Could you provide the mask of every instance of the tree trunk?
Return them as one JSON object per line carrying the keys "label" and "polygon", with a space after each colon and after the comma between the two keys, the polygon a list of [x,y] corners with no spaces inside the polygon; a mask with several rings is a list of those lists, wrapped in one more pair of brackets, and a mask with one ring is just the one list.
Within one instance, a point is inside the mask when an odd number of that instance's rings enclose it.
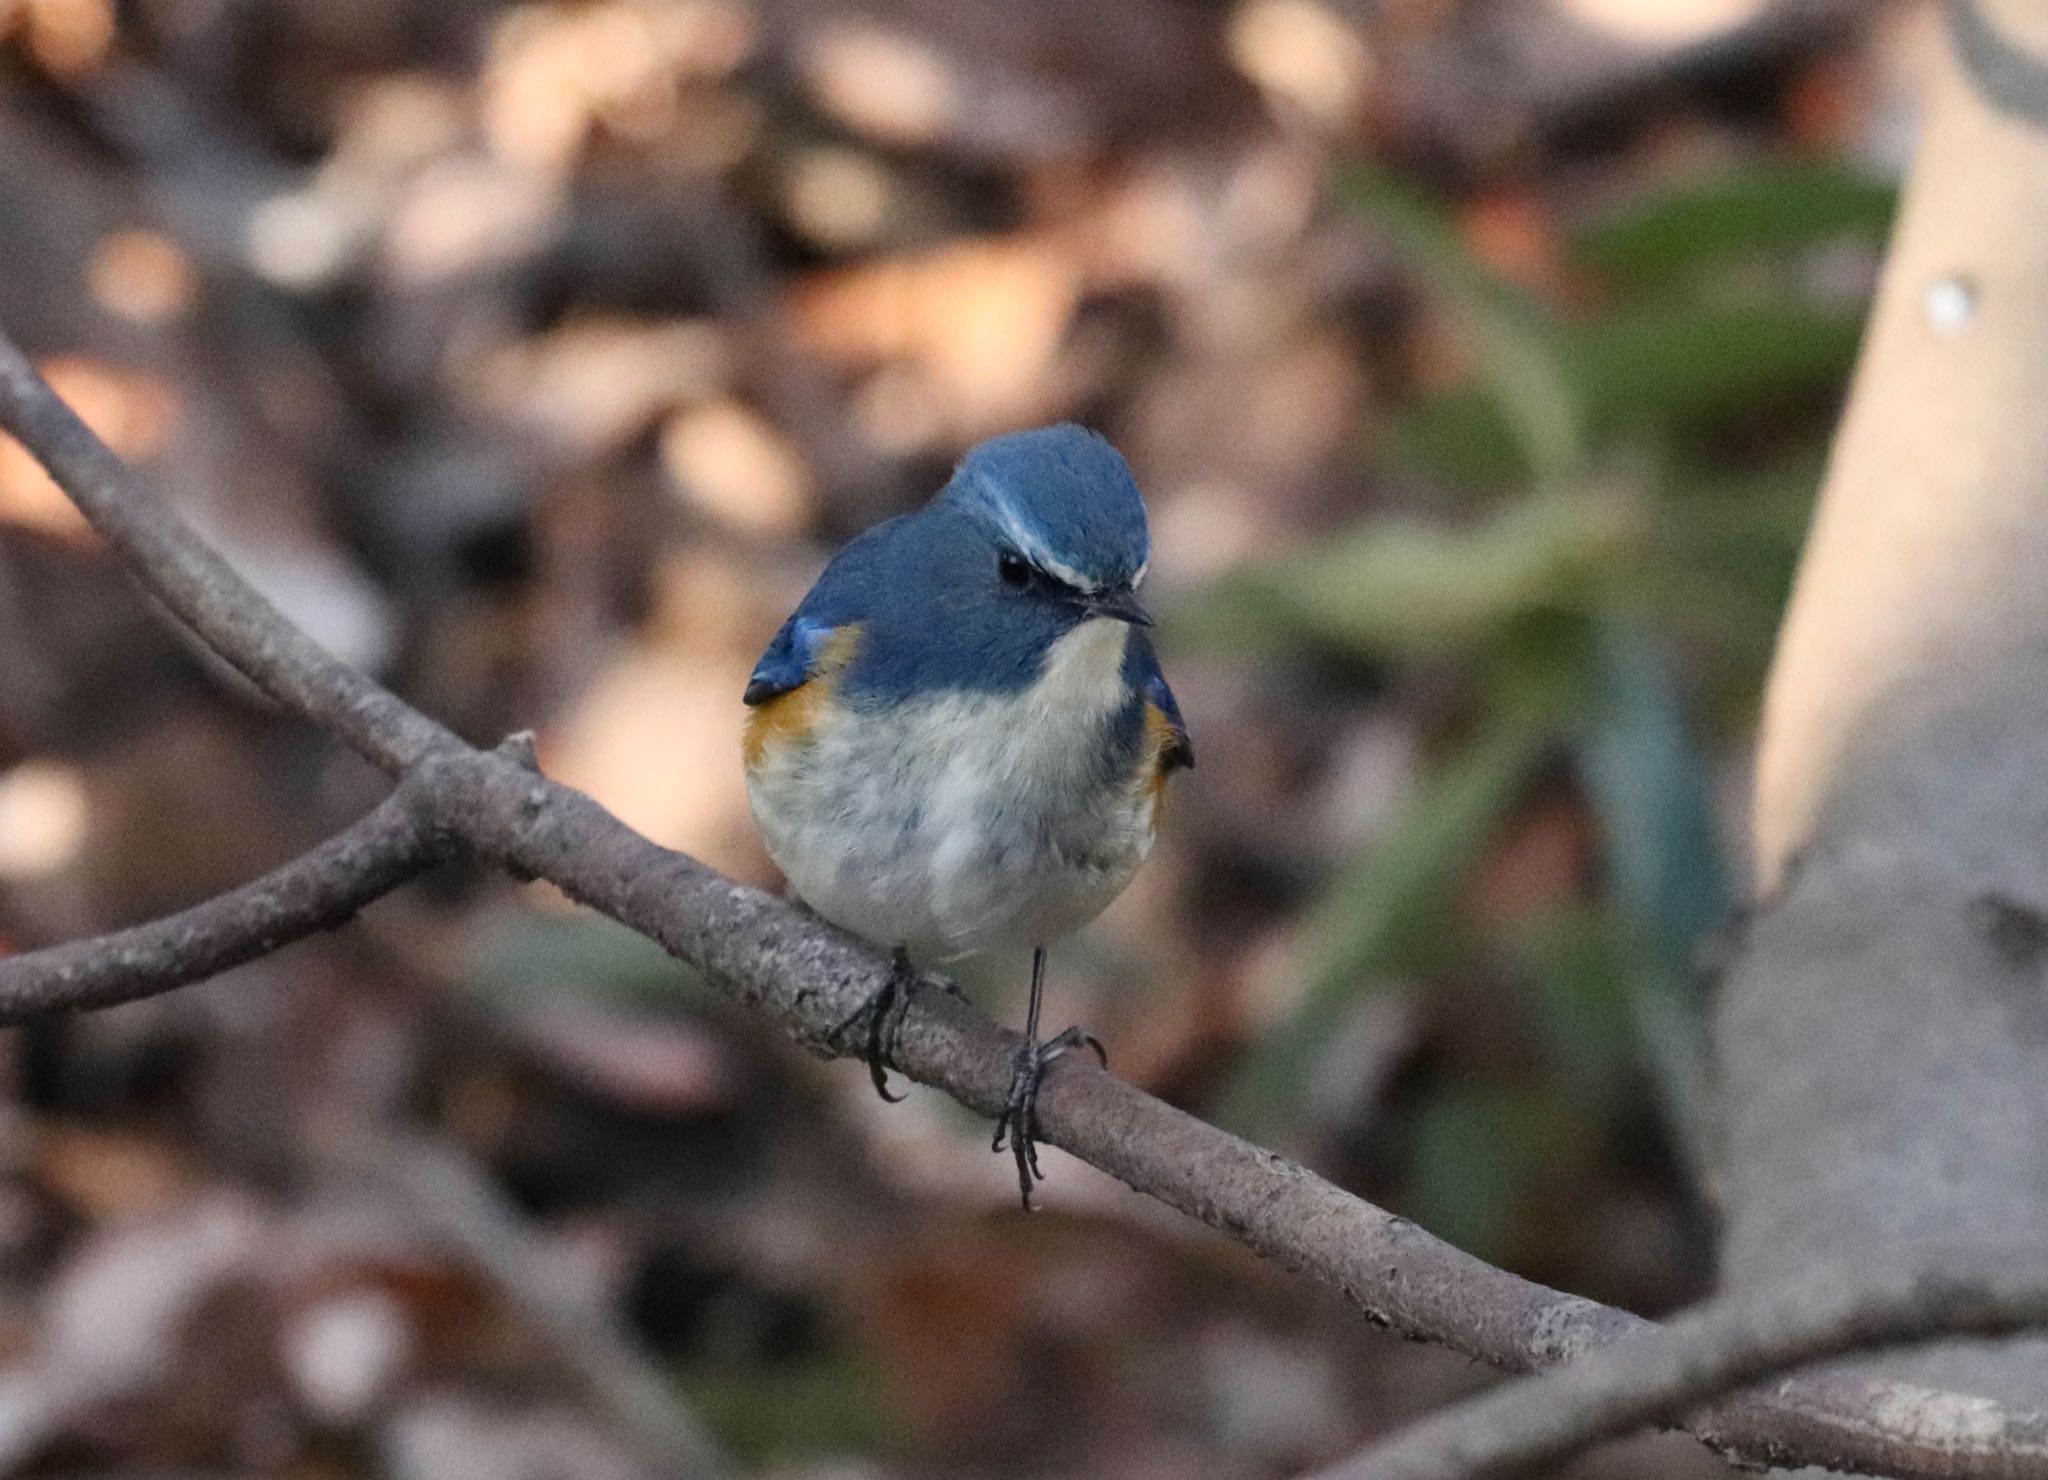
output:
{"label": "tree trunk", "polygon": [[[2048,1229],[2048,0],[1989,0],[1953,15],[1889,261],[1764,705],[1754,837],[1762,906],[1728,977],[1717,1011],[1724,1135],[1725,1283],[1736,1288],[1937,1243],[2039,1239]],[[1956,1345],[1880,1364],[1887,1376],[2048,1408],[2048,1342]],[[1968,1423],[1968,1408],[1950,1404],[1944,1422]]]}

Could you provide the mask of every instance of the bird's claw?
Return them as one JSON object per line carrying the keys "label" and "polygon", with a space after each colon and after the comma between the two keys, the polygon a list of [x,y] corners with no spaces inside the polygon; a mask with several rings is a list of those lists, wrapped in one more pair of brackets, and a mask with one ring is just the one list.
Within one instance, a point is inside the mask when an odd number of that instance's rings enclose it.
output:
{"label": "bird's claw", "polygon": [[1091,1050],[1106,1069],[1107,1053],[1098,1037],[1075,1025],[1040,1045],[1028,1044],[1018,1050],[1004,1110],[997,1121],[991,1150],[1000,1153],[1007,1145],[1016,1160],[1023,1210],[1033,1212],[1032,1190],[1034,1182],[1044,1180],[1037,1153],[1038,1136],[1037,1099],[1045,1067],[1074,1048],[1085,1046]]}
{"label": "bird's claw", "polygon": [[903,951],[894,954],[890,976],[870,998],[832,1030],[831,1040],[839,1044],[858,1026],[865,1025],[864,1057],[876,1092],[885,1102],[897,1103],[906,1097],[890,1091],[886,1073],[893,1056],[919,975]]}

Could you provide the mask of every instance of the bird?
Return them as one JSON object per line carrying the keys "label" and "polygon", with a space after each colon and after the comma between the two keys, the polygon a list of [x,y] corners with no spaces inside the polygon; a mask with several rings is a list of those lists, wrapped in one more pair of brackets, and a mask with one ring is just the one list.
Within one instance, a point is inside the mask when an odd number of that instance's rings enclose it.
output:
{"label": "bird", "polygon": [[1005,952],[1032,953],[1025,1031],[991,1149],[1012,1152],[1026,1211],[1039,1170],[1037,1102],[1041,1074],[1059,1055],[1085,1045],[1107,1064],[1101,1041],[1077,1026],[1039,1040],[1047,948],[1097,917],[1130,881],[1151,850],[1169,777],[1195,762],[1191,736],[1149,637],[1152,620],[1137,593],[1151,562],[1144,498],[1126,461],[1106,438],[1072,423],[993,436],[967,451],[944,486],[922,507],[870,527],[843,546],[769,643],[745,688],[744,767],[751,810],[768,853],[807,908],[891,956],[889,981],[840,1030],[867,1023],[867,1063],[876,1092],[890,1101],[885,1059],[919,967]]}

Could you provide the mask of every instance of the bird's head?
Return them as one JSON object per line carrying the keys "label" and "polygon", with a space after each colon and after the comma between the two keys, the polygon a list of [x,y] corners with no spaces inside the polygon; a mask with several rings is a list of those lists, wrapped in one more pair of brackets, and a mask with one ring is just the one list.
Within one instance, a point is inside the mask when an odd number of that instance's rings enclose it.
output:
{"label": "bird's head", "polygon": [[1105,440],[1079,426],[1065,424],[996,437],[979,444],[961,462],[939,500],[966,515],[985,544],[986,580],[1008,600],[1054,605],[1080,617],[1105,617],[1138,625],[1151,624],[1135,593],[1149,562],[1149,535],[1142,497],[1125,459]]}

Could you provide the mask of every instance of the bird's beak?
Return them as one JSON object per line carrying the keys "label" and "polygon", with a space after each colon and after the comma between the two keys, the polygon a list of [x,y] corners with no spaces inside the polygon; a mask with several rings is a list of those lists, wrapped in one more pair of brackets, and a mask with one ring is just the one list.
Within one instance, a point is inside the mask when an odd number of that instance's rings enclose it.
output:
{"label": "bird's beak", "polygon": [[1153,619],[1140,603],[1136,593],[1128,588],[1098,593],[1085,597],[1081,603],[1083,608],[1090,616],[1122,621],[1138,627],[1150,627],[1154,625]]}

